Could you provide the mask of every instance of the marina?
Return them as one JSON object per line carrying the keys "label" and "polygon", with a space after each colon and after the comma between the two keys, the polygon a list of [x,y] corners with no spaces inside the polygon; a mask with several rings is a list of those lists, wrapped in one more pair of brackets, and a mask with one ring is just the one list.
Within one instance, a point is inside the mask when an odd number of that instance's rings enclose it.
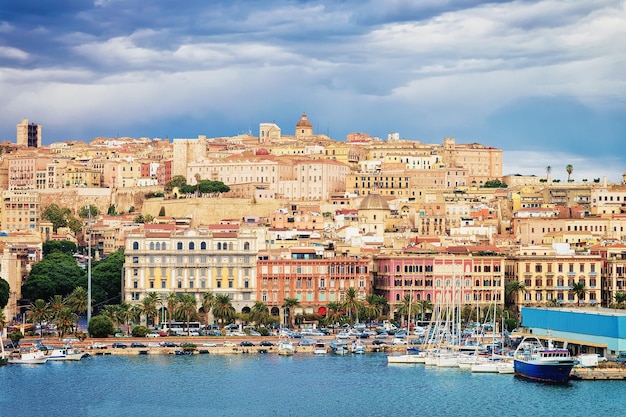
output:
{"label": "marina", "polygon": [[[313,409],[317,414],[351,416],[412,415],[418,414],[434,416],[461,415],[485,416],[502,415],[530,416],[545,413],[546,408],[567,410],[569,416],[599,415],[612,416],[622,415],[624,403],[621,399],[624,387],[621,381],[574,381],[557,385],[534,382],[512,376],[506,377],[496,374],[477,374],[456,369],[411,365],[387,366],[386,353],[372,353],[364,355],[316,355],[307,353],[289,356],[245,354],[229,355],[121,355],[91,356],[79,362],[50,362],[43,366],[8,366],[0,368],[4,388],[0,392],[0,408],[9,410],[10,404],[19,404],[20,415],[75,416],[142,415],[204,415],[229,416],[261,415],[266,416],[310,416]],[[63,381],[63,389],[71,394],[71,401],[58,395],[58,381]],[[37,380],[37,401],[32,401],[33,392],[22,388],[30,385]],[[493,400],[494,392],[515,393],[515,400],[502,395],[498,401]]]}

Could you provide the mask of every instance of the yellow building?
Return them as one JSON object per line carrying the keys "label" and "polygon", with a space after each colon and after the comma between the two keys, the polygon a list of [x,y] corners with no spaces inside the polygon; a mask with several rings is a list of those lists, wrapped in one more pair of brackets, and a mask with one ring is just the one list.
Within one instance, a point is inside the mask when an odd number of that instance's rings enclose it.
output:
{"label": "yellow building", "polygon": [[[547,246],[524,246],[507,256],[505,272],[506,283],[517,281],[525,286],[525,290],[511,295],[517,307],[532,306],[581,306],[588,307],[599,306],[602,300],[602,285],[601,281],[602,261],[600,255],[582,255],[566,250],[557,250]],[[572,290],[575,284],[582,284],[587,292],[579,298]]]}
{"label": "yellow building", "polygon": [[203,294],[207,292],[228,295],[237,312],[247,312],[255,301],[257,237],[253,231],[239,230],[237,226],[229,225],[213,225],[197,229],[175,230],[173,225],[145,225],[144,231],[139,233],[129,233],[126,238],[123,289],[123,300],[137,305],[150,291],[165,296],[173,292],[182,294],[187,293],[195,296],[199,307]]}

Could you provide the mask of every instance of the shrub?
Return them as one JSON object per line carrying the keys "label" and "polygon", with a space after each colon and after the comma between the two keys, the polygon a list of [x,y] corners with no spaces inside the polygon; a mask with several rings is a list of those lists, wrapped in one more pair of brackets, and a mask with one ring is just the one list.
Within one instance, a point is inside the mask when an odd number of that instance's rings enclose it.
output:
{"label": "shrub", "polygon": [[133,328],[131,333],[133,337],[146,337],[147,334],[151,331],[145,326],[140,325]]}
{"label": "shrub", "polygon": [[88,333],[93,337],[101,338],[106,337],[115,333],[115,329],[112,320],[107,316],[103,315],[99,315],[92,318],[88,325]]}
{"label": "shrub", "polygon": [[24,338],[24,336],[21,332],[17,331],[18,332],[13,332],[8,334],[7,337],[11,340],[14,345],[18,344],[20,340]]}

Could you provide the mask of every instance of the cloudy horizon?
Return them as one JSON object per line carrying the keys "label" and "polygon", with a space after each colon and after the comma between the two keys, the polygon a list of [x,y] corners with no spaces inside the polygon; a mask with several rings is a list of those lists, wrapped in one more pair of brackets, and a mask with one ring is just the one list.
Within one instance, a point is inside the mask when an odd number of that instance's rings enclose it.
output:
{"label": "cloudy horizon", "polygon": [[484,2],[475,0],[301,1],[212,2],[189,0],[184,2],[124,0],[64,1],[61,5],[30,0],[6,0],[0,6],[0,139],[15,142],[15,126],[24,118],[43,125],[44,143],[91,139],[98,136],[161,137],[233,136],[251,130],[256,136],[260,122],[275,122],[289,135],[302,113],[307,113],[316,131],[340,141],[355,130],[385,139],[388,132],[399,132],[401,137],[428,143],[442,143],[443,137],[455,137],[458,143],[478,143],[504,149],[503,174],[545,175],[545,166],[553,166],[552,177],[566,179],[565,165],[573,164],[575,181],[604,177],[617,182],[626,170],[626,154],[619,146],[626,136],[626,77],[622,68],[626,62],[626,3],[622,0],[529,0]]}

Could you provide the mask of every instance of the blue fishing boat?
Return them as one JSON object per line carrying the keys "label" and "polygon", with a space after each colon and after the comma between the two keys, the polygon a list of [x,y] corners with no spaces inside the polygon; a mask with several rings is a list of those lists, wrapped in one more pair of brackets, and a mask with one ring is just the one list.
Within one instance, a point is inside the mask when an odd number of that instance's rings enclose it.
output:
{"label": "blue fishing boat", "polygon": [[551,340],[548,341],[548,346],[544,347],[540,340],[535,337],[525,337],[519,345],[514,354],[514,371],[515,375],[532,380],[555,383],[562,383],[568,381],[572,369],[576,362],[571,356],[570,352],[566,347],[558,348],[554,346]]}

